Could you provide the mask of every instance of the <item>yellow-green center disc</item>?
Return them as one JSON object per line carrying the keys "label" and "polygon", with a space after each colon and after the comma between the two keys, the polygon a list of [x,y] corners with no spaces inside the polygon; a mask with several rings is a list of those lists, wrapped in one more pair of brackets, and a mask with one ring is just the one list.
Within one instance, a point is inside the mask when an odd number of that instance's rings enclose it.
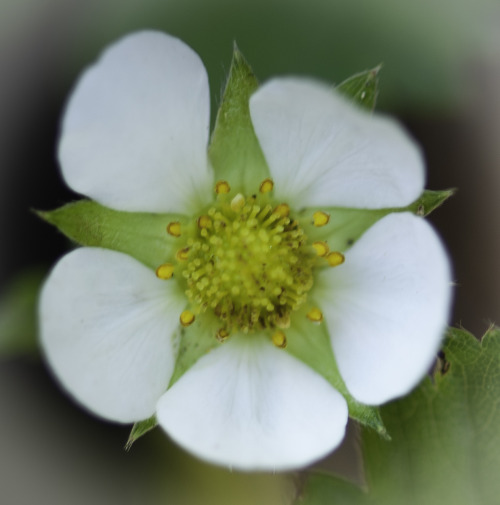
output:
{"label": "yellow-green center disc", "polygon": [[238,194],[230,203],[222,203],[209,209],[207,213],[198,218],[197,237],[189,239],[180,260],[183,276],[187,283],[186,293],[191,303],[202,311],[211,310],[221,320],[221,324],[228,332],[239,331],[249,332],[256,329],[288,327],[291,313],[305,301],[313,283],[312,269],[314,262],[314,250],[306,245],[306,237],[296,221],[289,216],[289,208],[285,203],[273,208],[270,204],[259,205],[257,197],[245,198]]}

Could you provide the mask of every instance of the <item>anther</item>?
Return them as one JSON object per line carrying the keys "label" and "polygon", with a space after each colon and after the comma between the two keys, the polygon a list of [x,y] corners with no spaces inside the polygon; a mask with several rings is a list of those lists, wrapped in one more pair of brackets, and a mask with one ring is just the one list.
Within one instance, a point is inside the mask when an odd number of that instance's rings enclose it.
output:
{"label": "anther", "polygon": [[316,252],[318,256],[322,257],[326,256],[329,252],[329,248],[327,243],[323,241],[317,241],[312,244],[312,245]]}
{"label": "anther", "polygon": [[180,237],[181,233],[181,226],[180,222],[170,222],[167,226],[166,230],[169,235],[176,237]]}
{"label": "anther", "polygon": [[215,188],[215,192],[218,194],[225,194],[229,193],[231,188],[230,187],[229,183],[227,181],[221,180],[216,183]]}
{"label": "anther", "polygon": [[216,335],[216,339],[221,343],[227,340],[229,336],[229,332],[225,329],[224,328],[220,328],[217,333]]}
{"label": "anther", "polygon": [[338,252],[334,251],[336,252],[331,252],[327,254],[326,259],[328,262],[329,266],[334,267],[335,267],[344,263],[345,259],[344,255],[342,253]]}
{"label": "anther", "polygon": [[185,327],[190,326],[195,320],[195,316],[192,312],[188,310],[184,310],[181,314],[179,319],[182,326]]}
{"label": "anther", "polygon": [[275,331],[272,336],[272,341],[275,346],[280,348],[282,349],[286,348],[287,342],[286,336],[284,332],[280,330]]}
{"label": "anther", "polygon": [[244,196],[240,193],[238,193],[231,201],[230,206],[233,211],[236,212],[240,211],[244,206],[245,204],[245,200]]}
{"label": "anther", "polygon": [[187,247],[177,251],[176,256],[176,258],[180,261],[185,261],[188,259],[189,247]]}
{"label": "anther", "polygon": [[212,224],[212,221],[210,217],[206,215],[203,215],[199,217],[197,221],[197,224],[200,229],[206,229],[211,228]]}
{"label": "anther", "polygon": [[268,178],[266,178],[260,185],[259,189],[260,193],[264,193],[262,194],[268,193],[272,191],[274,187],[274,183],[272,179]]}
{"label": "anther", "polygon": [[330,218],[329,214],[326,213],[322,211],[315,211],[313,215],[313,225],[317,227],[326,226],[324,225],[328,224]]}
{"label": "anther", "polygon": [[290,213],[290,208],[286,203],[282,203],[278,205],[273,211],[274,214],[278,214],[281,217],[288,217]]}
{"label": "anther", "polygon": [[161,265],[156,269],[156,276],[161,279],[165,280],[169,279],[173,276],[174,270],[174,265],[170,263],[166,263]]}
{"label": "anther", "polygon": [[314,322],[319,323],[323,321],[323,316],[322,312],[316,307],[314,307],[307,313],[307,317],[310,321]]}

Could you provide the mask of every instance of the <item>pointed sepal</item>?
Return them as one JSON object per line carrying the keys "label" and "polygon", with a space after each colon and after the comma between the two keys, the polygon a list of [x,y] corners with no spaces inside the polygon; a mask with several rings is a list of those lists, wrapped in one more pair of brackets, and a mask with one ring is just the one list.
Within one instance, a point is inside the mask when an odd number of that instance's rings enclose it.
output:
{"label": "pointed sepal", "polygon": [[345,80],[336,87],[336,90],[357,104],[369,110],[374,110],[378,95],[378,75],[382,65],[378,65],[377,67],[354,75]]}
{"label": "pointed sepal", "polygon": [[[350,248],[360,236],[380,219],[391,213],[398,212],[411,212],[424,218],[440,206],[455,193],[454,189],[437,191],[425,190],[417,200],[406,207],[375,209],[362,209],[338,207],[307,208],[302,210],[299,214],[301,225],[308,230],[308,238],[312,241],[326,241],[332,250],[344,251]],[[329,217],[329,225],[324,227],[317,227],[311,226],[312,217],[316,211],[326,212]]]}
{"label": "pointed sepal", "polygon": [[128,439],[125,446],[125,450],[129,451],[134,443],[141,437],[147,433],[152,430],[158,425],[157,421],[156,416],[152,416],[152,417],[142,421],[136,422],[133,426]]}
{"label": "pointed sepal", "polygon": [[293,317],[292,325],[286,330],[287,340],[286,351],[293,355],[321,375],[339,392],[343,395],[348,405],[349,417],[370,428],[384,438],[389,441],[390,437],[385,427],[377,407],[361,404],[350,395],[342,379],[337,366],[326,327],[324,323],[319,324],[310,322],[307,317],[304,309],[300,309]]}
{"label": "pointed sepal", "polygon": [[258,82],[250,66],[235,44],[231,67],[220,107],[218,111],[214,130],[209,149],[209,157],[214,170],[216,181],[226,180],[235,191],[250,194],[254,193],[259,187],[260,182],[269,177],[269,171],[251,121],[249,106],[249,99],[258,87]]}
{"label": "pointed sepal", "polygon": [[425,190],[420,197],[406,209],[420,216],[426,216],[439,207],[449,198],[455,194],[456,189],[449,189],[447,190],[434,191],[430,190]]}
{"label": "pointed sepal", "polygon": [[101,247],[125,253],[154,269],[166,261],[174,257],[176,251],[180,246],[179,239],[168,234],[166,229],[170,222],[179,222],[182,230],[183,224],[187,226],[186,220],[183,216],[175,214],[159,214],[116,211],[89,200],[81,200],[51,211],[37,211],[37,215],[57,228],[70,239],[80,245],[94,247]]}

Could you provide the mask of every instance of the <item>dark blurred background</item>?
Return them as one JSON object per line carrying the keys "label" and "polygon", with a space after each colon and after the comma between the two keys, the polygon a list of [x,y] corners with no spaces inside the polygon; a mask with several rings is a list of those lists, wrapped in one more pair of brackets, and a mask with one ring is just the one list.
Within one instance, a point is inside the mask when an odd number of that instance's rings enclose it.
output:
{"label": "dark blurred background", "polygon": [[[308,75],[337,83],[354,73],[383,63],[378,109],[398,116],[423,147],[428,161],[428,189],[459,188],[456,196],[431,216],[451,253],[456,283],[454,311],[450,322],[482,335],[490,322],[500,322],[500,197],[500,34],[500,8],[498,0],[422,0],[418,2],[395,0],[254,0],[250,2],[231,0],[86,0],[0,0],[0,228],[2,235],[0,250],[0,449],[0,503],[7,505],[110,504],[287,504],[295,487],[288,476],[238,474],[199,463],[173,446],[160,432],[144,437],[126,454],[123,449],[129,429],[102,422],[80,410],[59,391],[33,347],[32,297],[25,295],[67,246],[63,237],[37,219],[29,209],[52,209],[76,197],[61,181],[55,156],[59,124],[65,101],[79,73],[111,42],[131,31],[144,28],[162,29],[181,38],[200,54],[208,69],[215,113],[236,41],[262,81],[276,74]],[[351,425],[345,445],[320,465],[360,481],[355,430]]]}

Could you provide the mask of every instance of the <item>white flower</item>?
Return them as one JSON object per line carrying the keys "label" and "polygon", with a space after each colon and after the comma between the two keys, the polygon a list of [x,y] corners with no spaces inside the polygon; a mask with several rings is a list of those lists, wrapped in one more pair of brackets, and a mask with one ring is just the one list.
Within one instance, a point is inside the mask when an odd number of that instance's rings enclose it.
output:
{"label": "white flower", "polygon": [[[189,232],[191,254],[199,237],[199,263],[167,263],[165,268],[179,268],[184,276],[156,273],[128,255],[107,249],[82,247],[64,256],[54,268],[43,289],[40,306],[41,339],[47,359],[63,386],[82,404],[102,418],[126,423],[140,421],[156,414],[160,425],[177,443],[208,461],[241,469],[289,469],[305,465],[329,453],[343,438],[348,413],[345,399],[322,376],[283,349],[287,329],[303,332],[316,323],[296,324],[299,306],[327,328],[339,370],[350,393],[360,402],[377,405],[404,394],[417,384],[432,362],[446,324],[450,302],[450,269],[446,255],[436,233],[424,220],[404,211],[381,218],[345,252],[345,264],[329,269],[321,249],[315,257],[310,243],[303,243],[303,230],[287,216],[334,206],[373,209],[407,206],[422,193],[425,169],[418,149],[394,121],[364,113],[318,82],[295,78],[277,78],[260,87],[250,100],[252,123],[269,167],[273,196],[258,195],[264,202],[287,203],[278,218],[273,210],[256,220],[255,230],[247,223],[254,241],[271,230],[286,246],[262,260],[260,246],[245,245],[249,258],[237,261],[240,236],[227,238],[216,225],[218,211],[236,230],[245,202],[258,212],[250,195],[214,195],[214,175],[206,154],[209,135],[209,92],[206,72],[198,56],[179,40],[157,32],[142,32],[128,36],[109,48],[97,63],[84,73],[71,97],[64,118],[59,153],[64,178],[71,188],[111,208],[126,211],[184,214],[209,220]],[[206,312],[232,335],[196,363],[167,391],[175,365],[181,313],[185,337],[213,330],[198,320],[190,326],[196,303],[209,305],[213,298],[217,307]],[[218,242],[227,239],[220,257],[223,270],[211,273],[207,285],[194,283],[194,268],[210,268]],[[255,272],[240,273],[256,264],[257,288],[246,282]],[[246,295],[263,306],[252,310],[241,299]],[[341,264],[343,256],[335,251],[330,263]],[[232,286],[230,295],[222,294],[226,281]],[[266,218],[281,224],[265,225]],[[317,220],[328,217],[319,211]],[[285,301],[285,294],[298,302]]]}

